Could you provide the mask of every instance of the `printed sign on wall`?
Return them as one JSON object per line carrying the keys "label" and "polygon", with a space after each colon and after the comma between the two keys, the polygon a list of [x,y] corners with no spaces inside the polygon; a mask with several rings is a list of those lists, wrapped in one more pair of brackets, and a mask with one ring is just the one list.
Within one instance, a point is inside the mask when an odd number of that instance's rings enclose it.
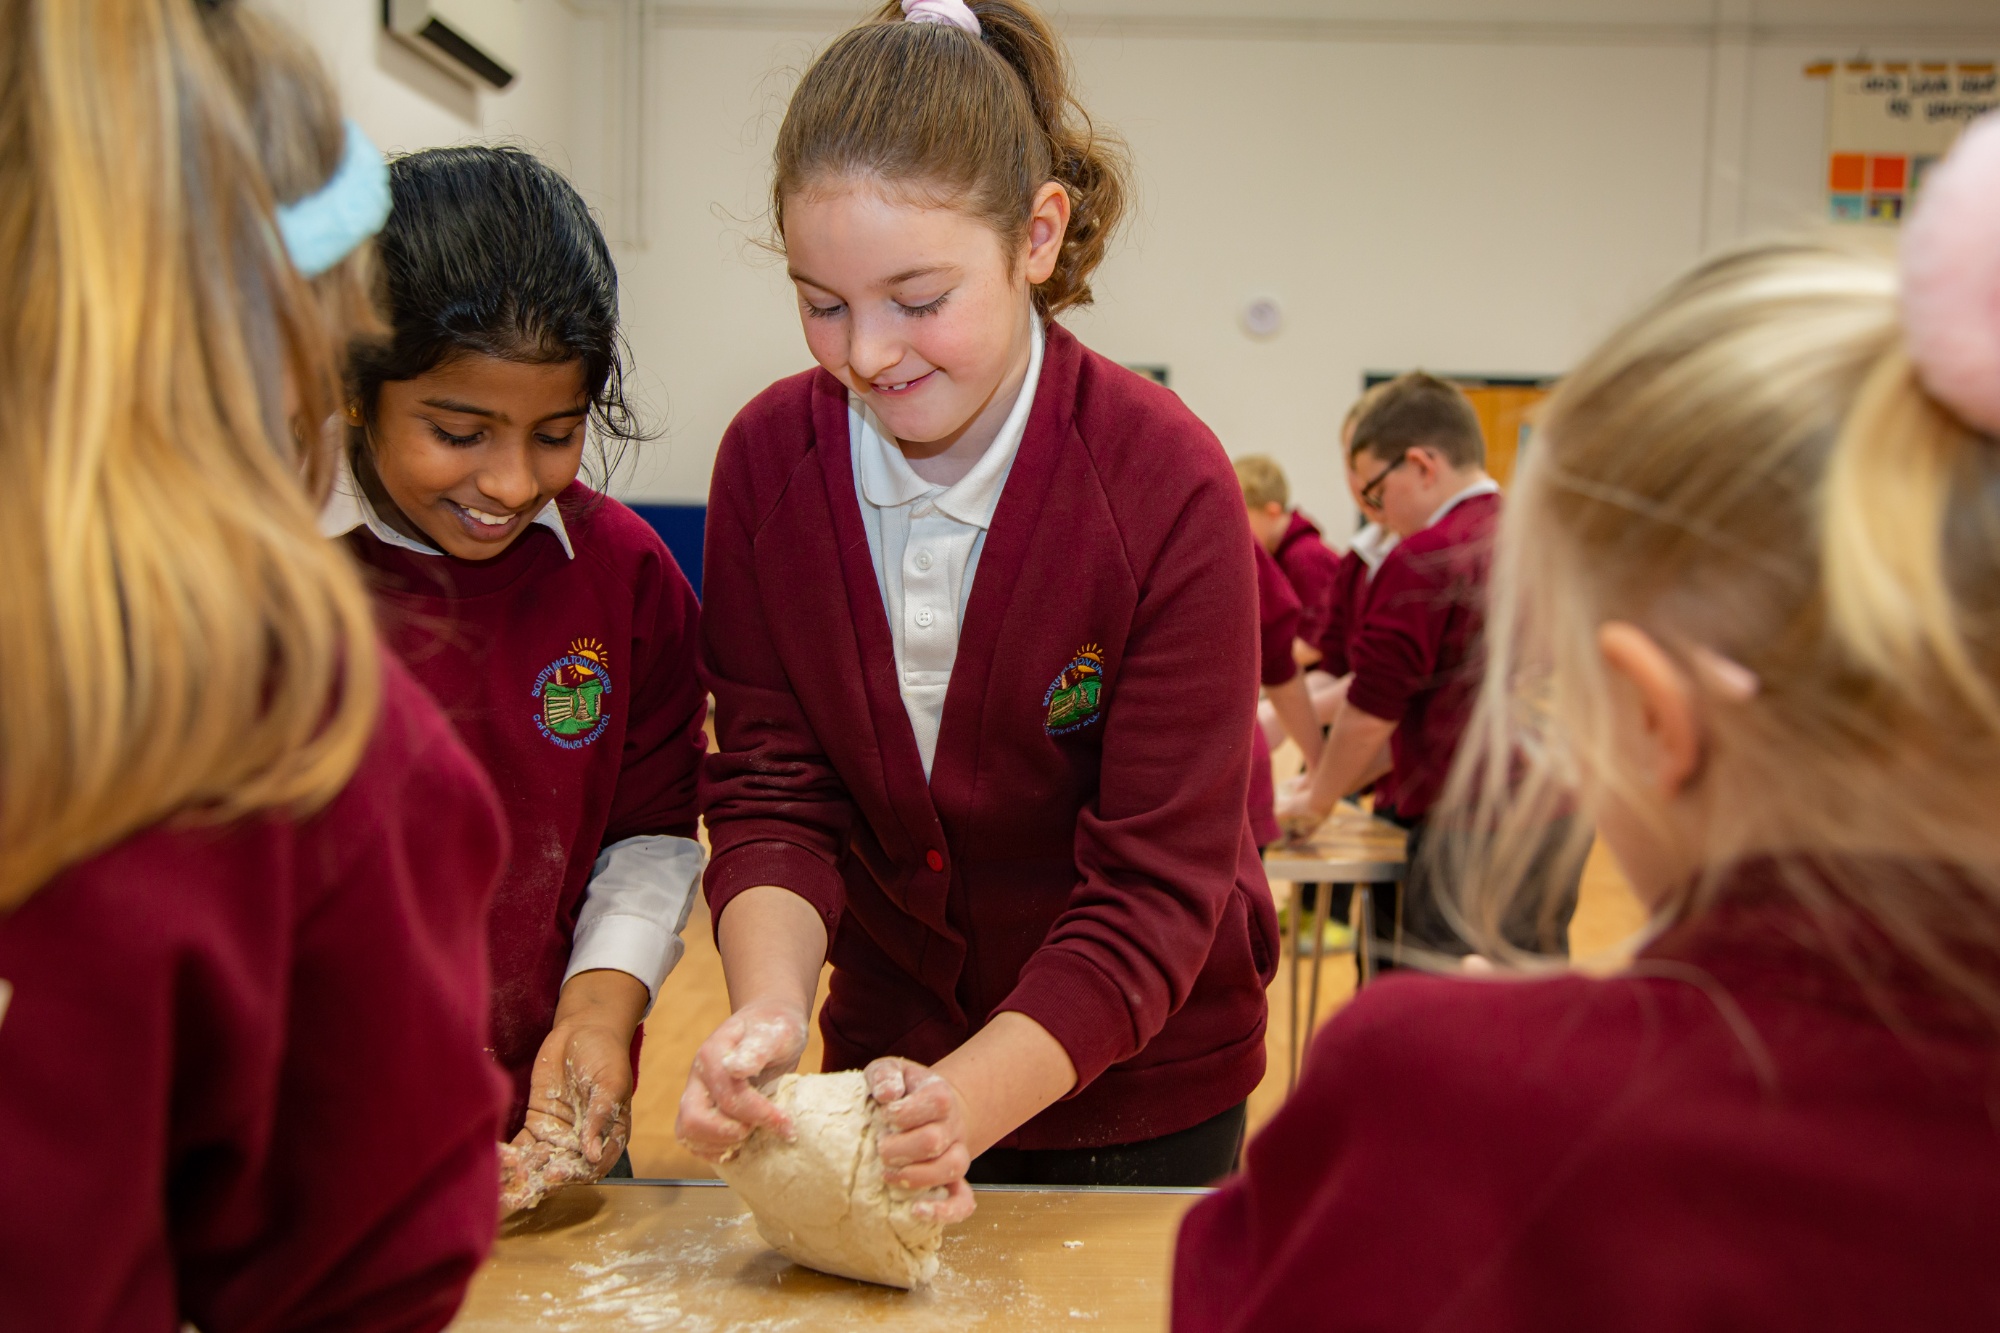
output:
{"label": "printed sign on wall", "polygon": [[2000,76],[1993,61],[1857,61],[1839,64],[1824,62],[1807,68],[1808,75],[1829,79],[1828,180],[1830,215],[1834,221],[1893,225],[1900,221],[1930,166],[1943,156],[1964,126],[1980,114],[2000,108]]}

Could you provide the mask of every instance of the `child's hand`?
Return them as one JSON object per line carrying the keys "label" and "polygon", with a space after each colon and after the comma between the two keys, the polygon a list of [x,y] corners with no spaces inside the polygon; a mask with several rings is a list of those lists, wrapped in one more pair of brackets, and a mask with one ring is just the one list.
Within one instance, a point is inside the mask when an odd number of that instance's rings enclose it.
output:
{"label": "child's hand", "polygon": [[681,1101],[675,1129],[678,1140],[698,1157],[710,1161],[726,1161],[757,1127],[767,1128],[790,1141],[796,1134],[790,1120],[756,1088],[759,1083],[795,1069],[807,1042],[807,1014],[801,1009],[778,1001],[760,1000],[745,1005],[723,1022],[698,1050]]}
{"label": "child's hand", "polygon": [[864,1071],[872,1098],[884,1107],[892,1132],[884,1132],[878,1145],[889,1185],[913,1191],[942,1190],[942,1197],[916,1202],[913,1210],[946,1225],[962,1221],[975,1210],[975,1198],[964,1177],[972,1159],[967,1143],[967,1117],[963,1099],[951,1082],[928,1067],[897,1057],[884,1057],[871,1062]]}
{"label": "child's hand", "polygon": [[591,970],[578,973],[563,986],[552,1030],[542,1044],[531,1072],[529,1103],[523,1129],[501,1152],[503,1205],[509,1210],[534,1206],[551,1189],[562,1184],[599,1180],[618,1162],[630,1138],[633,1077],[630,1043],[650,996],[646,985],[620,970]]}
{"label": "child's hand", "polygon": [[629,1142],[631,1123],[630,1100],[634,1085],[630,1056],[631,1033],[615,1025],[559,1022],[542,1044],[531,1077],[529,1106],[523,1130],[513,1143],[521,1149],[538,1142],[547,1145],[558,1155],[567,1150],[579,1153],[588,1167],[587,1181],[599,1179],[616,1164]]}
{"label": "child's hand", "polygon": [[572,1148],[558,1149],[549,1143],[536,1139],[525,1128],[513,1142],[499,1144],[501,1211],[503,1217],[538,1206],[551,1191],[565,1184],[590,1180],[592,1168],[579,1151]]}
{"label": "child's hand", "polygon": [[1328,817],[1330,812],[1314,809],[1309,790],[1301,788],[1293,788],[1289,786],[1274,802],[1274,814],[1287,841],[1301,841],[1311,836]]}

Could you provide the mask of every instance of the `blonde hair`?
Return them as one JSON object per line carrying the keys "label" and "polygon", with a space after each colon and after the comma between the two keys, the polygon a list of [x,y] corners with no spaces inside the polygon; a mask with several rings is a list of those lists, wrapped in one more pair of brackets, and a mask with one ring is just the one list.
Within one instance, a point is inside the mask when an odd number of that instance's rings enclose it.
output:
{"label": "blonde hair", "polygon": [[1697,690],[1706,739],[1698,787],[1707,843],[1695,850],[1702,873],[1662,910],[1670,918],[1708,910],[1731,863],[1763,854],[1784,858],[1786,887],[1821,924],[1830,951],[1847,952],[1856,914],[1896,953],[2000,1023],[1993,964],[2000,956],[2000,600],[2000,443],[1977,434],[1924,394],[1902,346],[1895,267],[1885,253],[1831,237],[1765,244],[1703,263],[1586,358],[1555,394],[1511,496],[1496,559],[1485,684],[1450,792],[1470,826],[1458,922],[1477,946],[1505,955],[1500,924],[1524,909],[1547,927],[1556,904],[1536,899],[1535,849],[1576,793],[1587,816],[1613,799],[1666,835],[1665,810],[1622,776],[1613,741],[1613,693],[1595,633],[1611,619],[1635,623],[1680,660]]}
{"label": "blonde hair", "polygon": [[1095,126],[1076,97],[1069,61],[1060,39],[1041,12],[1022,0],[971,0],[981,28],[979,37],[945,24],[908,23],[897,0],[888,0],[871,20],[841,36],[814,61],[789,103],[774,152],[772,210],[781,249],[786,199],[841,177],[866,176],[928,192],[983,219],[1011,246],[1026,237],[1033,197],[1046,182],[1059,182],[1070,198],[1071,215],[1053,274],[1033,291],[1036,307],[1045,317],[1093,301],[1090,281],[1127,209],[1129,168],[1123,143]]}
{"label": "blonde hair", "polygon": [[333,797],[352,774],[371,732],[380,683],[367,596],[342,553],[317,535],[313,495],[329,471],[319,429],[302,444],[286,418],[317,424],[338,404],[337,367],[321,310],[278,246],[269,196],[246,121],[188,0],[0,0],[0,304],[9,314],[0,333],[0,565],[0,676],[0,910],[19,904],[62,868],[175,815],[213,822],[264,810],[305,811]]}
{"label": "blonde hair", "polygon": [[1234,466],[1247,505],[1260,508],[1273,503],[1284,509],[1290,509],[1288,481],[1281,467],[1274,459],[1264,455],[1245,455],[1234,460]]}

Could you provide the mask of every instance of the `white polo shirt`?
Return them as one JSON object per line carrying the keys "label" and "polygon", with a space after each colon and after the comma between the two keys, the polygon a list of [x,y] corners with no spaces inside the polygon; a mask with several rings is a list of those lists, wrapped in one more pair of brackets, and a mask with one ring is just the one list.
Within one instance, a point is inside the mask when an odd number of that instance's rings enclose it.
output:
{"label": "white polo shirt", "polygon": [[948,488],[921,478],[877,418],[856,395],[850,394],[849,429],[857,496],[893,640],[900,692],[916,738],[926,776],[930,776],[962,623],[986,535],[1027,426],[1043,362],[1045,335],[1039,317],[1033,320],[1031,354],[1023,385],[995,440],[965,476]]}

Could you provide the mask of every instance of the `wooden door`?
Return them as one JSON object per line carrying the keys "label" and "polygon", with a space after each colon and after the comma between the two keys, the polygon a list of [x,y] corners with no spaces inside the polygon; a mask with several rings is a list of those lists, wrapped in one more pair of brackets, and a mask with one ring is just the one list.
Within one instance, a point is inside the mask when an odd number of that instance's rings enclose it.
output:
{"label": "wooden door", "polygon": [[1520,451],[1526,445],[1533,422],[1535,409],[1549,396],[1550,389],[1539,385],[1503,385],[1459,382],[1478,414],[1486,443],[1488,472],[1504,487],[1510,483]]}

